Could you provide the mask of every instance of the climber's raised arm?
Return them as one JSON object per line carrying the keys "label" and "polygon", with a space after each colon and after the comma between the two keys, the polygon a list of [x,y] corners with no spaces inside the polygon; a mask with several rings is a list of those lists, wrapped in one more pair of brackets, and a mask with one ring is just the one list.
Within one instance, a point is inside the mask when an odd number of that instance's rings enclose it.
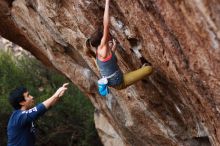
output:
{"label": "climber's raised arm", "polygon": [[104,26],[103,30],[103,34],[100,45],[101,49],[102,47],[102,46],[106,45],[108,43],[109,39],[109,1],[111,0],[106,0],[105,7],[104,15],[103,22],[103,26]]}

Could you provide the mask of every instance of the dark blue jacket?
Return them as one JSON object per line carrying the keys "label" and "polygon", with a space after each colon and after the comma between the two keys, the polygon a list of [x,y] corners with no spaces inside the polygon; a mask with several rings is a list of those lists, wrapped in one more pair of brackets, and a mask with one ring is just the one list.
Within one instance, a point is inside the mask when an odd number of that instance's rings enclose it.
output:
{"label": "dark blue jacket", "polygon": [[46,112],[46,110],[45,106],[41,103],[42,104],[39,104],[35,107],[31,109],[23,111],[21,110],[14,110],[9,120],[7,129],[8,139],[8,146],[34,146],[35,140],[35,130],[34,123],[33,123],[35,120]]}

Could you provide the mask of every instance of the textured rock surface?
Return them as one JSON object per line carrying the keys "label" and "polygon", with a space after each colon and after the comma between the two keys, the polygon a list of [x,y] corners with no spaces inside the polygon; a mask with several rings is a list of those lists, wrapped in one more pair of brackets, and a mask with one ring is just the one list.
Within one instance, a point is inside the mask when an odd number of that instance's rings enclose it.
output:
{"label": "textured rock surface", "polygon": [[0,52],[1,50],[4,51],[9,51],[13,53],[14,55],[14,56],[18,57],[26,55],[30,57],[34,57],[30,54],[31,53],[25,50],[21,47],[4,38],[3,39],[0,35]]}
{"label": "textured rock surface", "polygon": [[126,146],[123,142],[123,141],[120,136],[119,136],[111,125],[108,121],[101,113],[97,112],[96,112],[94,117],[96,128],[100,136],[101,140],[105,146]]}
{"label": "textured rock surface", "polygon": [[101,131],[101,126],[97,126],[102,140],[108,135],[113,134],[115,129],[116,139],[121,139],[123,144],[127,146],[198,146],[207,145],[220,146],[220,140],[220,45],[220,0],[190,0],[186,1],[180,0],[112,0],[110,8],[111,12],[111,34],[115,37],[118,42],[118,48],[117,52],[118,62],[123,72],[127,72],[139,68],[145,59],[151,63],[155,70],[152,76],[131,86],[124,90],[118,91],[111,88],[112,96],[108,96],[106,99],[98,95],[95,83],[99,76],[98,71],[95,65],[95,60],[94,56],[87,56],[84,51],[86,39],[102,24],[102,18],[104,7],[104,0],[7,0],[0,0],[0,34],[4,37],[18,44],[30,52],[45,64],[53,67],[59,70],[83,91],[88,96],[95,107],[105,120],[107,125],[113,128],[110,134],[101,132],[107,132],[105,125]]}

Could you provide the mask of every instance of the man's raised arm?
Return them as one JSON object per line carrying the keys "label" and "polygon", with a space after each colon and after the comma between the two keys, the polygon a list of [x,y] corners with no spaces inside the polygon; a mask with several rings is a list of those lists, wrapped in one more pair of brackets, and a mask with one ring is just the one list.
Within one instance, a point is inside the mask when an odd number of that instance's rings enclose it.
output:
{"label": "man's raised arm", "polygon": [[67,87],[69,83],[64,83],[66,84],[62,84],[64,85],[58,89],[52,96],[43,102],[44,105],[47,109],[54,105],[56,102],[57,104],[57,102],[61,96],[63,96],[65,92],[67,89]]}

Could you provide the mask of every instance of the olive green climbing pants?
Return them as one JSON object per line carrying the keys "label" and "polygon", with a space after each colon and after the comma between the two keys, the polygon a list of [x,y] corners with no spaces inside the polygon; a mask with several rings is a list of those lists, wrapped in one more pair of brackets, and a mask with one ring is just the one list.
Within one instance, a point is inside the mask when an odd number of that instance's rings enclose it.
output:
{"label": "olive green climbing pants", "polygon": [[123,76],[123,81],[120,85],[114,86],[114,88],[119,89],[123,89],[131,85],[147,76],[151,74],[153,69],[152,68],[151,66],[145,66],[141,68],[131,72],[127,73],[126,72]]}

